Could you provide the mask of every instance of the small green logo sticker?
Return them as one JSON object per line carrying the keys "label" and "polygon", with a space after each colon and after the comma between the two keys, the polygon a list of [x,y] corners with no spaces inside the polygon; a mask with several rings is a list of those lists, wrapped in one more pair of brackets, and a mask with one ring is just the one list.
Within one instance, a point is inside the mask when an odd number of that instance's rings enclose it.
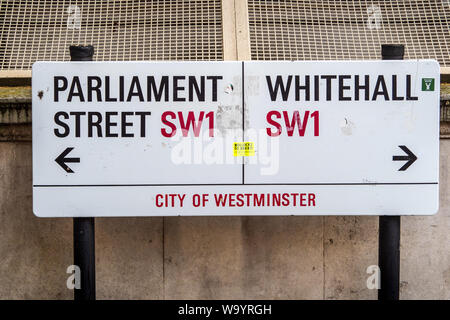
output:
{"label": "small green logo sticker", "polygon": [[433,78],[422,78],[422,91],[434,91],[435,87],[435,79]]}

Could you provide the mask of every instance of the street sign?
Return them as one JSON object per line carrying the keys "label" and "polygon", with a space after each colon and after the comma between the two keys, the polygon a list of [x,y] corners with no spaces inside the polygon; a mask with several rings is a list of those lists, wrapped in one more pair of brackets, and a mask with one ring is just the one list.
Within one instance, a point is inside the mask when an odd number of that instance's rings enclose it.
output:
{"label": "street sign", "polygon": [[439,64],[433,60],[409,60],[403,61],[330,61],[174,62],[36,62],[32,69],[33,119],[33,212],[43,217],[217,215],[415,215],[435,214],[438,209],[439,129]]}

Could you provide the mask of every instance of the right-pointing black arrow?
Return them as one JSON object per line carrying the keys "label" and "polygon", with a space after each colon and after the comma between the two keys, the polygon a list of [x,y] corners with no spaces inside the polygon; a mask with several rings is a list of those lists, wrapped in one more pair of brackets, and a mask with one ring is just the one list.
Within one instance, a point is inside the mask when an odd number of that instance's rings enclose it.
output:
{"label": "right-pointing black arrow", "polygon": [[404,156],[393,156],[393,161],[408,161],[397,171],[404,171],[410,167],[417,159],[417,158],[406,146],[402,145],[398,146],[408,155]]}
{"label": "right-pointing black arrow", "polygon": [[69,147],[65,149],[55,160],[66,172],[70,173],[74,173],[72,169],[67,166],[66,163],[78,163],[80,162],[80,158],[66,158],[66,156],[75,148],[71,147]]}

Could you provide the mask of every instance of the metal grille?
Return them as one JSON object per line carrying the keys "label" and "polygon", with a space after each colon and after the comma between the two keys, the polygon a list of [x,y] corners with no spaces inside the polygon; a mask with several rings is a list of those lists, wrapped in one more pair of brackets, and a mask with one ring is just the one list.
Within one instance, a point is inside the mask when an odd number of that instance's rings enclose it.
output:
{"label": "metal grille", "polygon": [[55,0],[45,1],[20,1],[0,0],[0,70],[11,69],[30,69],[33,62],[39,60],[57,61],[62,60],[69,60],[68,46],[74,44],[92,44],[95,48],[95,61],[133,60],[222,60],[223,55],[222,40],[222,23],[221,0],[175,0],[143,1],[136,0],[94,1],[59,1]]}
{"label": "metal grille", "polygon": [[257,60],[281,60],[285,59],[316,60],[381,59],[380,45],[389,43],[406,45],[405,59],[426,58],[436,58],[442,66],[450,66],[449,46],[450,42],[450,0],[428,0],[376,1],[352,0],[339,1],[287,0],[274,1],[248,0],[251,50],[251,58]]}

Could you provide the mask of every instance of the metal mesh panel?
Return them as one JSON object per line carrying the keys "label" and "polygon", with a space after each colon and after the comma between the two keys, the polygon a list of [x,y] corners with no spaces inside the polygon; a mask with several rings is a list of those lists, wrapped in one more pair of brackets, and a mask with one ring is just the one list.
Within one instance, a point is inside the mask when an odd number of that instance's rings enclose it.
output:
{"label": "metal mesh panel", "polygon": [[306,60],[323,60],[334,59],[338,60],[357,59],[381,59],[380,46],[387,43],[404,44],[406,48],[405,59],[423,58],[436,58],[442,66],[450,66],[449,46],[450,42],[450,0],[371,1],[357,0],[336,1],[290,0],[271,1],[255,0],[248,0],[249,14],[249,23],[252,59],[261,60],[291,59]]}
{"label": "metal mesh panel", "polygon": [[72,44],[92,44],[95,48],[95,61],[131,60],[222,60],[222,27],[221,0],[178,0],[140,1],[136,0],[96,1],[8,1],[0,0],[0,69],[30,69],[33,62],[39,60],[69,60],[68,46]]}

